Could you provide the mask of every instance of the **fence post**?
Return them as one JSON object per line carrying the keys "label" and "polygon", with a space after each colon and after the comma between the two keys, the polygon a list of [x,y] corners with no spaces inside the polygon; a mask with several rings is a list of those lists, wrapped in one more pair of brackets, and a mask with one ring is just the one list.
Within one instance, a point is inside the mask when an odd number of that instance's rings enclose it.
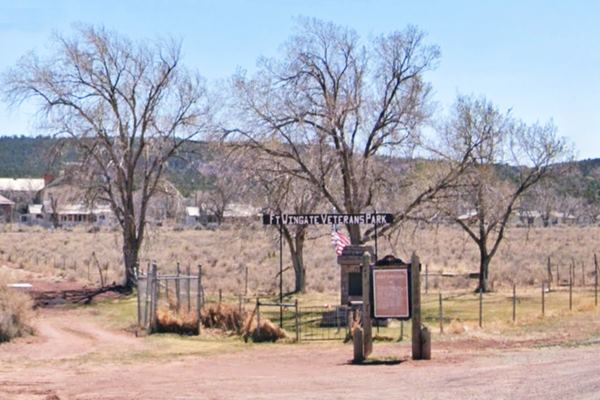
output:
{"label": "fence post", "polygon": [[542,307],[542,316],[546,315],[545,314],[545,283],[546,282],[542,281],[541,289]]}
{"label": "fence post", "polygon": [[548,289],[551,290],[551,287],[553,280],[551,264],[551,259],[552,258],[548,257],[547,261],[547,265],[548,283]]}
{"label": "fence post", "polygon": [[169,300],[169,282],[167,278],[165,281],[165,294],[167,303],[170,307]]}
{"label": "fence post", "polygon": [[422,355],[423,344],[422,341],[421,318],[420,277],[420,260],[416,253],[413,252],[411,259],[411,269],[412,291],[413,302],[412,307],[412,360],[422,360]]}
{"label": "fence post", "polygon": [[186,272],[187,278],[186,280],[187,284],[186,288],[187,300],[187,312],[190,313],[191,311],[191,281],[192,277],[191,276],[191,269],[189,263],[186,268]]}
{"label": "fence post", "polygon": [[299,312],[298,299],[295,299],[295,326],[296,342],[298,343],[300,340],[300,335],[299,316]]}
{"label": "fence post", "polygon": [[158,300],[158,288],[157,269],[157,265],[153,263],[152,268],[152,275],[151,302],[150,329],[151,333],[156,331],[157,320],[156,316],[157,312]]}
{"label": "fence post", "polygon": [[573,281],[574,280],[570,279],[569,284],[569,310],[572,311],[572,297]]}
{"label": "fence post", "polygon": [[441,292],[439,292],[439,318],[440,334],[442,334],[444,333],[443,326],[443,301]]}
{"label": "fence post", "polygon": [[557,283],[557,288],[559,287],[560,283],[560,273],[559,264],[557,264],[556,267]]}
{"label": "fence post", "polygon": [[248,266],[245,266],[245,286],[244,295],[247,296],[248,292]]}
{"label": "fence post", "polygon": [[222,301],[222,289],[219,289],[218,292],[218,304],[221,305]]}
{"label": "fence post", "polygon": [[595,253],[594,254],[595,275],[595,281],[594,285],[595,289],[595,306],[598,306],[598,271],[599,273],[598,266],[597,257]]}
{"label": "fence post", "polygon": [[138,326],[141,326],[141,302],[140,283],[140,279],[139,274],[136,282],[137,290],[137,316]]}
{"label": "fence post", "polygon": [[[364,252],[362,258],[362,290],[363,310],[362,314],[364,337],[364,356],[367,357],[372,353],[372,327],[371,318],[370,289],[370,270],[371,256],[369,252]],[[413,302],[415,301],[413,297]]]}
{"label": "fence post", "polygon": [[146,273],[145,303],[144,312],[144,328],[149,329],[149,321],[148,319],[150,314],[149,312],[149,308],[151,304],[151,285],[152,279],[150,263],[148,263],[148,267]]}
{"label": "fence post", "polygon": [[479,325],[480,329],[482,327],[483,313],[483,288],[480,288],[479,293]]}
{"label": "fence post", "polygon": [[180,274],[180,266],[179,262],[177,262],[176,267],[176,278],[175,282],[176,288],[176,308],[178,314],[180,311],[181,299],[181,295]]}
{"label": "fence post", "polygon": [[513,283],[513,287],[512,306],[512,320],[514,324],[516,321],[516,285],[517,284]]}
{"label": "fence post", "polygon": [[201,331],[201,320],[202,298],[202,294],[203,290],[202,285],[202,266],[198,265],[197,288],[196,309],[198,329],[198,335],[200,335]]}
{"label": "fence post", "polygon": [[425,294],[428,294],[428,264],[425,264]]}
{"label": "fence post", "polygon": [[257,337],[261,336],[260,335],[260,302],[258,296],[256,300],[257,320],[257,325],[256,329]]}

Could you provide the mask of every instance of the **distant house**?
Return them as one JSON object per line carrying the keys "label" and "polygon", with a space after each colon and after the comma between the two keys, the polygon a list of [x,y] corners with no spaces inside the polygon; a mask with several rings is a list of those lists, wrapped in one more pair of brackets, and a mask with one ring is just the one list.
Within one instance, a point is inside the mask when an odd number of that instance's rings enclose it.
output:
{"label": "distant house", "polygon": [[27,205],[34,203],[40,203],[43,190],[46,184],[45,179],[29,178],[0,178],[0,194],[14,203],[13,208],[13,212],[23,214],[27,212]]}
{"label": "distant house", "polygon": [[185,225],[190,226],[192,226],[200,223],[200,208],[198,207],[186,207],[185,218]]}
{"label": "distant house", "polygon": [[533,210],[520,210],[518,213],[518,224],[522,226],[531,227],[538,227],[543,226],[543,220],[542,215],[539,211]]}
{"label": "distant house", "polygon": [[29,204],[28,206],[27,213],[21,215],[21,223],[25,223],[29,225],[40,225],[45,226],[50,225],[49,219],[45,214],[43,208],[43,204]]}
{"label": "distant house", "polygon": [[476,210],[470,210],[456,217],[457,220],[465,222],[467,224],[471,224],[476,222],[478,214]]}
{"label": "distant house", "polygon": [[227,207],[226,207],[223,213],[223,222],[230,222],[243,221],[255,219],[259,220],[260,209],[247,204],[236,203],[232,203]]}
{"label": "distant house", "polygon": [[0,196],[0,222],[8,223],[12,222],[13,218],[13,208],[15,204],[14,202],[1,195]]}
{"label": "distant house", "polygon": [[108,225],[112,223],[113,215],[111,208],[107,205],[100,205],[93,207],[80,203],[76,204],[66,204],[58,207],[56,212],[59,224],[63,226],[71,226],[85,224]]}

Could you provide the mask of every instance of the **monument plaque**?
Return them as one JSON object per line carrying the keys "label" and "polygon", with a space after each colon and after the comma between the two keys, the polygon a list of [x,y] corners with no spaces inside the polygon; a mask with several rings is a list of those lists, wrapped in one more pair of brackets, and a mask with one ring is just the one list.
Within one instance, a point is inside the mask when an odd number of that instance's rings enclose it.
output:
{"label": "monument plaque", "polygon": [[386,267],[388,268],[375,268],[373,271],[373,317],[380,318],[410,319],[411,315],[410,290],[410,276],[409,269],[405,267],[395,268]]}

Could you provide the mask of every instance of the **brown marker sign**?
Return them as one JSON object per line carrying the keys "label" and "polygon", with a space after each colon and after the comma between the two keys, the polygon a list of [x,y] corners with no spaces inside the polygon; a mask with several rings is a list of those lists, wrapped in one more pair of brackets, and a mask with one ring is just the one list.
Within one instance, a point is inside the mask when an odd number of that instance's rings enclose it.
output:
{"label": "brown marker sign", "polygon": [[406,268],[388,268],[384,269],[373,269],[373,316],[376,318],[386,318],[409,319],[411,315],[410,298],[410,281],[409,270]]}

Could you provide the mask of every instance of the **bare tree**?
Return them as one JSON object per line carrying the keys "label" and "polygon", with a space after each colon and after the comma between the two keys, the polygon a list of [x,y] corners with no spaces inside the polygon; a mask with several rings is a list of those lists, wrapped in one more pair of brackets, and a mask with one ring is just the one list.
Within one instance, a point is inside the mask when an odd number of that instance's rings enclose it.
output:
{"label": "bare tree", "polygon": [[203,175],[208,179],[208,188],[199,193],[196,199],[202,203],[204,208],[215,217],[218,224],[223,224],[225,211],[229,208],[232,203],[239,201],[247,197],[253,170],[253,162],[244,152],[234,152],[226,146],[218,145],[212,146],[213,159],[202,165],[199,171]]}
{"label": "bare tree", "polygon": [[[4,94],[10,102],[19,103],[28,99],[36,99],[46,127],[63,136],[73,138],[82,158],[82,171],[89,179],[89,189],[98,192],[97,199],[109,202],[122,230],[125,271],[125,286],[132,287],[135,283],[135,267],[144,237],[147,207],[159,184],[167,162],[186,141],[201,133],[208,126],[210,110],[202,80],[182,68],[179,45],[170,42],[146,43],[134,43],[116,34],[100,28],[84,27],[73,38],[59,37],[56,41],[56,52],[50,58],[42,60],[32,54],[24,57],[3,79]],[[134,193],[140,191],[140,206],[134,207]]]}
{"label": "bare tree", "polygon": [[[439,56],[438,47],[426,44],[424,33],[413,27],[381,36],[363,46],[354,31],[333,24],[311,19],[301,20],[299,32],[288,40],[282,57],[278,59],[261,59],[259,70],[252,79],[240,74],[234,78],[235,93],[231,97],[239,126],[226,130],[228,138],[239,145],[259,150],[280,162],[286,173],[310,184],[340,213],[357,213],[373,210],[381,190],[385,187],[390,164],[396,157],[410,157],[420,141],[420,128],[429,117],[429,101],[430,85],[424,81],[424,74],[435,66]],[[408,209],[396,210],[397,222],[401,221],[408,211],[432,198],[456,177],[458,169],[453,167],[433,185],[427,187],[408,203]],[[351,241],[356,244],[366,241],[375,233],[371,230],[363,233],[359,225],[347,225]]]}
{"label": "bare tree", "polygon": [[[262,198],[267,210],[274,214],[283,214],[287,213],[300,214],[308,214],[315,213],[322,202],[322,194],[306,181],[285,173],[287,169],[282,167],[278,162],[273,163],[271,159],[265,158],[259,162],[255,162],[253,171],[254,179],[257,183],[255,189],[259,198]],[[280,225],[281,232],[288,246],[295,276],[295,293],[302,293],[306,292],[306,270],[304,262],[304,246],[308,236],[309,225]],[[260,156],[255,156],[254,160],[260,160]]]}
{"label": "bare tree", "polygon": [[459,156],[463,155],[465,148],[471,148],[468,167],[460,179],[460,184],[456,189],[451,202],[446,204],[446,211],[477,245],[480,253],[479,280],[478,290],[488,291],[487,285],[490,263],[505,236],[507,226],[512,215],[524,195],[552,172],[554,163],[562,160],[567,154],[567,147],[563,138],[557,137],[556,128],[552,123],[527,125],[515,119],[508,113],[503,113],[487,100],[469,97],[459,97],[454,108],[454,115],[445,128],[448,147]]}

